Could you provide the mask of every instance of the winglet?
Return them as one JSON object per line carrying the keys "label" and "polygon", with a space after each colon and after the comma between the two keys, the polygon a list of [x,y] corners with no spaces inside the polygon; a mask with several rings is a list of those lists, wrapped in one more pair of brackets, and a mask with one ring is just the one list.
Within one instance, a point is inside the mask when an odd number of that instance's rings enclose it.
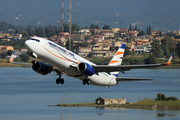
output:
{"label": "winglet", "polygon": [[15,52],[14,50],[9,60],[9,62],[13,62],[13,59]]}
{"label": "winglet", "polygon": [[174,52],[170,57],[168,61],[164,64],[161,65],[165,65],[165,66],[170,64],[173,56],[174,56]]}

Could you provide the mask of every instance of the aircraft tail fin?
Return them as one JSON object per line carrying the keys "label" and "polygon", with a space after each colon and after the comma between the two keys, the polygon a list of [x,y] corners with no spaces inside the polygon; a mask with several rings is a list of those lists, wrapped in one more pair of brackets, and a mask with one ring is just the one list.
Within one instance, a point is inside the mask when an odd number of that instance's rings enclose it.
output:
{"label": "aircraft tail fin", "polygon": [[[111,60],[108,65],[109,66],[116,66],[121,65],[125,50],[126,45],[124,44],[122,44],[119,48],[116,53]],[[116,76],[118,76],[118,73],[120,72],[112,72],[110,73]]]}
{"label": "aircraft tail fin", "polygon": [[10,64],[11,63],[22,65],[28,65],[29,66],[33,64],[26,63],[14,62],[13,60],[15,53],[15,52],[14,50],[9,60]]}
{"label": "aircraft tail fin", "polygon": [[14,50],[9,60],[9,62],[13,62],[13,59],[15,52]]}
{"label": "aircraft tail fin", "polygon": [[165,64],[161,64],[165,66],[170,64],[172,59],[174,55],[174,53],[173,53]]}

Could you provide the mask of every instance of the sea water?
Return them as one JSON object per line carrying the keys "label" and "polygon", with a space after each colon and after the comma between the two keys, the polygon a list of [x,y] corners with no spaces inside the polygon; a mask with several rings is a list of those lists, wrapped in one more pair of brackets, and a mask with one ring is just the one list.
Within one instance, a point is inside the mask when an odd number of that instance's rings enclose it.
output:
{"label": "sea water", "polygon": [[84,107],[59,107],[47,106],[50,105],[55,105],[61,103],[76,103],[91,102],[95,102],[95,99],[99,97],[117,99],[126,98],[128,102],[135,102],[142,99],[146,98],[155,99],[158,93],[162,93],[166,96],[174,96],[180,99],[180,69],[175,68],[169,69],[140,69],[128,71],[125,75],[120,73],[119,76],[121,77],[144,78],[153,78],[155,81],[129,82],[122,82],[117,85],[111,88],[83,85],[82,81],[64,75],[62,76],[65,80],[65,85],[57,85],[55,81],[58,76],[54,73],[43,76],[35,72],[30,68],[20,68],[16,67],[12,68],[0,68],[0,120],[66,120],[94,120],[96,119],[101,120],[118,119],[129,120],[133,119],[144,120],[144,119],[149,120],[155,119],[160,120],[180,120],[180,110],[167,110],[145,109],[118,108],[106,108]]}

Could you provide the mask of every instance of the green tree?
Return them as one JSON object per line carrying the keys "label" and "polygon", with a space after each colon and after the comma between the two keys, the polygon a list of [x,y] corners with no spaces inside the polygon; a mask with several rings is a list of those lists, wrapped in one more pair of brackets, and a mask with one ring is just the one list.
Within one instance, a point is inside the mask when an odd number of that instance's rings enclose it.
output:
{"label": "green tree", "polygon": [[149,35],[151,35],[151,25],[149,25]]}
{"label": "green tree", "polygon": [[69,24],[64,23],[64,32],[69,32]]}
{"label": "green tree", "polygon": [[161,40],[162,49],[164,50],[164,54],[165,56],[169,56],[173,53],[174,53],[175,42],[174,41],[170,36],[165,36],[165,38]]}
{"label": "green tree", "polygon": [[146,33],[142,30],[139,30],[138,28],[139,33],[138,36],[146,35],[144,34]]}
{"label": "green tree", "polygon": [[21,55],[21,59],[24,63],[25,62],[29,61],[29,57],[28,53],[24,53]]}
{"label": "green tree", "polygon": [[7,55],[11,56],[9,55],[11,55],[13,51],[12,50],[8,50],[7,53]]}
{"label": "green tree", "polygon": [[129,30],[132,30],[131,24],[130,23]]}
{"label": "green tree", "polygon": [[124,56],[131,55],[131,51],[130,51],[128,46],[126,46]]}
{"label": "green tree", "polygon": [[[65,47],[67,47],[65,48],[69,50],[69,39],[66,43]],[[71,38],[71,50],[73,47],[73,40]]]}
{"label": "green tree", "polygon": [[90,29],[94,29],[95,28],[94,24],[91,24],[90,27]]}
{"label": "green tree", "polygon": [[72,33],[75,33],[76,30],[76,34],[78,30],[79,32],[80,28],[77,24],[73,23],[72,26]]}
{"label": "green tree", "polygon": [[86,42],[89,38],[92,38],[89,36],[85,36],[84,40],[85,39]]}
{"label": "green tree", "polygon": [[24,63],[25,62],[29,61],[29,57],[28,53],[24,53],[21,55],[21,59]]}
{"label": "green tree", "polygon": [[35,30],[35,35],[40,36],[38,37],[43,37],[43,30],[42,26],[38,26],[40,27],[36,27]]}
{"label": "green tree", "polygon": [[157,99],[155,100],[162,100],[162,96],[161,93],[158,93],[157,95]]}
{"label": "green tree", "polygon": [[149,34],[149,32],[148,29],[149,31],[148,27],[147,25],[146,34]]}
{"label": "green tree", "polygon": [[156,58],[159,58],[164,57],[164,49],[163,51],[161,44],[160,46],[160,41],[158,40],[154,40],[151,44],[152,46],[151,53],[153,53]]}
{"label": "green tree", "polygon": [[0,54],[0,57],[1,59],[6,57],[7,55],[8,54],[4,52]]}
{"label": "green tree", "polygon": [[35,35],[35,26],[31,25],[29,25],[27,29],[29,30],[27,30],[28,34],[28,35],[32,36]]}
{"label": "green tree", "polygon": [[161,98],[164,102],[166,99],[165,95],[163,94],[162,93]]}
{"label": "green tree", "polygon": [[136,24],[135,29],[137,32],[137,26]]}
{"label": "green tree", "polygon": [[175,51],[179,58],[180,58],[180,43],[179,41],[176,45],[176,47]]}
{"label": "green tree", "polygon": [[156,62],[156,60],[153,54],[150,54],[148,58],[144,61],[147,61],[144,63],[149,64],[155,64]]}
{"label": "green tree", "polygon": [[21,33],[23,37],[28,37],[28,32],[24,30],[21,32]]}
{"label": "green tree", "polygon": [[98,25],[95,25],[94,29],[95,28],[99,29],[99,26]]}
{"label": "green tree", "polygon": [[20,32],[17,30],[16,29],[14,34],[18,34]]}
{"label": "green tree", "polygon": [[107,25],[104,25],[102,29],[110,29],[110,25],[106,24]]}

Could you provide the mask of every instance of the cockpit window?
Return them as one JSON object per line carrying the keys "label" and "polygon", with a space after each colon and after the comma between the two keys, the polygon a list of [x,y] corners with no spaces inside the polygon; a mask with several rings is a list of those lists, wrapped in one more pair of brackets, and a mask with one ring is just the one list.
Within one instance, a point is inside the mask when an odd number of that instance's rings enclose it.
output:
{"label": "cockpit window", "polygon": [[30,39],[33,40],[37,42],[40,42],[40,40],[32,38]]}

